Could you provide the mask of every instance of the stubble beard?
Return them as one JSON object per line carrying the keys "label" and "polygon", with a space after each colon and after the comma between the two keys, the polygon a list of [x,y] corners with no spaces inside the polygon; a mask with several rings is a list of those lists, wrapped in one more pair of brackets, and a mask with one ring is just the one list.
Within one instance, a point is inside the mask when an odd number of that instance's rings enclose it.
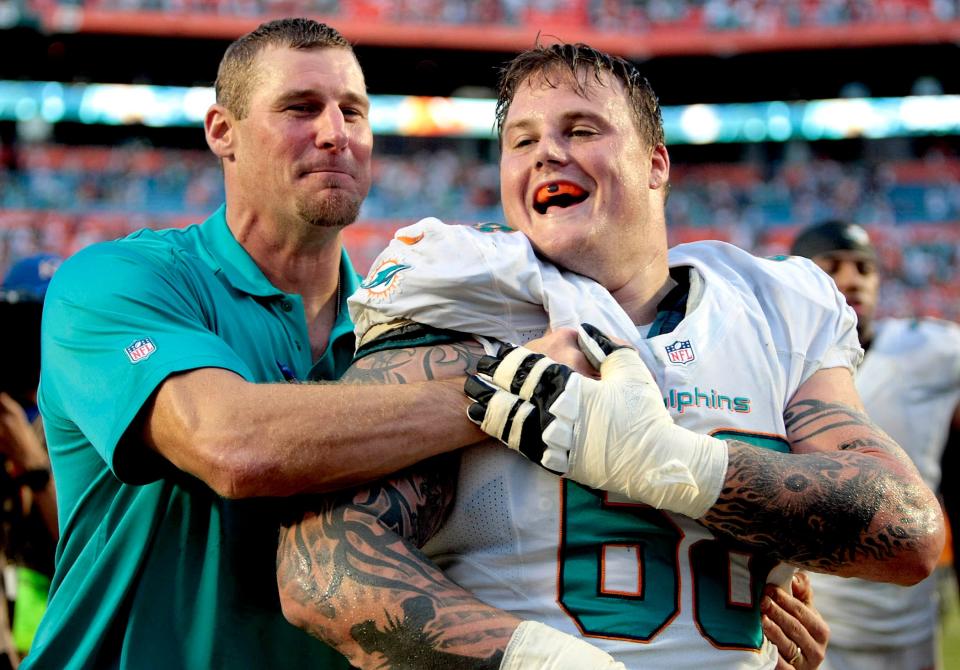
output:
{"label": "stubble beard", "polygon": [[296,207],[297,213],[301,220],[314,227],[335,228],[343,228],[355,222],[360,214],[361,200],[339,190],[334,190],[323,198],[305,198],[298,200]]}

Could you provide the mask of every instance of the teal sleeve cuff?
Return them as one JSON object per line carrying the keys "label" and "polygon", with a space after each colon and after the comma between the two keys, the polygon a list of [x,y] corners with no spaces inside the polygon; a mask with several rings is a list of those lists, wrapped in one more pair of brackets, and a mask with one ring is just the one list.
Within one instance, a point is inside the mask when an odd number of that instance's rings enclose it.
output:
{"label": "teal sleeve cuff", "polygon": [[358,348],[352,360],[355,362],[371,354],[387,350],[451,344],[464,341],[471,338],[471,335],[451,330],[443,329],[417,323],[407,323],[382,334]]}

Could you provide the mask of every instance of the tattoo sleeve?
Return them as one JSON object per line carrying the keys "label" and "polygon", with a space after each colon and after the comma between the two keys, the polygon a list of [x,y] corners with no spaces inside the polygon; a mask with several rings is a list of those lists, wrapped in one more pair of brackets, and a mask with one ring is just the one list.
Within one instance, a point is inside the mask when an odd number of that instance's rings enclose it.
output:
{"label": "tattoo sleeve", "polygon": [[[504,648],[519,620],[481,602],[447,578],[420,550],[441,525],[454,499],[458,453],[432,459],[363,490],[313,498],[310,510],[285,523],[281,529],[277,560],[277,576],[284,613],[288,620],[337,649],[359,668],[418,668],[471,669],[499,668]],[[440,346],[382,351],[358,360],[343,379],[349,383],[403,383],[465,374],[483,352],[477,344],[459,343]]]}
{"label": "tattoo sleeve", "polygon": [[474,341],[465,341],[459,343],[428,347],[395,349],[378,352],[357,360],[340,380],[344,383],[361,384],[399,384],[453,377],[475,371],[476,363],[484,353],[482,347]]}
{"label": "tattoo sleeve", "polygon": [[[895,559],[920,552],[936,533],[937,511],[931,508],[929,493],[903,451],[862,413],[844,404],[807,399],[792,403],[785,415],[788,436],[796,454],[784,454],[738,442],[730,442],[727,480],[717,503],[701,521],[717,533],[733,541],[761,548],[782,560],[817,571],[900,582]],[[834,445],[829,451],[812,448],[819,443]]]}

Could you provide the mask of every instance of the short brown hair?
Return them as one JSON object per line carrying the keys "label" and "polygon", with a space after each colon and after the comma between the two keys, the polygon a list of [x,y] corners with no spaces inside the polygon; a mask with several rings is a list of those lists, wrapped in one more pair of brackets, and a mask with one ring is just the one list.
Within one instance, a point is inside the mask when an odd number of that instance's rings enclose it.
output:
{"label": "short brown hair", "polygon": [[560,84],[549,76],[559,74],[569,74],[573,76],[577,92],[584,96],[585,81],[581,81],[578,76],[583,68],[592,72],[596,82],[602,83],[601,75],[606,72],[620,80],[624,87],[634,115],[634,121],[642,139],[652,147],[664,144],[664,136],[662,115],[658,99],[650,84],[631,63],[621,58],[602,52],[582,43],[571,44],[561,43],[545,46],[539,44],[513,58],[501,71],[496,110],[496,124],[498,134],[501,138],[506,117],[518,87],[533,75],[542,75],[549,86],[556,87]]}
{"label": "short brown hair", "polygon": [[352,45],[335,29],[323,23],[304,18],[286,18],[263,23],[251,32],[240,37],[229,45],[220,63],[215,84],[216,101],[228,109],[238,118],[243,119],[248,111],[250,94],[257,76],[254,66],[257,57],[261,51],[268,47],[284,47],[293,49],[340,48],[353,52]]}

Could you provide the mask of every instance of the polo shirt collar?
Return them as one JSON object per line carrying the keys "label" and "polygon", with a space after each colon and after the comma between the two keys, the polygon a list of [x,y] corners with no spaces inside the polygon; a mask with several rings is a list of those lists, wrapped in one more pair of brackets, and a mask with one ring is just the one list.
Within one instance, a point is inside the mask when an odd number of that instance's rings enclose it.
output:
{"label": "polo shirt collar", "polygon": [[249,254],[235,238],[226,221],[226,204],[219,207],[199,228],[206,250],[232,286],[253,296],[264,297],[283,295],[266,277]]}
{"label": "polo shirt collar", "polygon": [[[284,292],[278,289],[272,284],[246,250],[236,239],[226,222],[226,205],[222,204],[199,228],[201,237],[208,254],[233,287],[251,295],[259,297],[284,296]],[[359,288],[359,279],[344,248],[341,253],[340,274],[341,289],[340,294],[340,316],[348,315],[347,298]],[[343,318],[339,318],[333,327],[336,335],[343,327]],[[349,325],[349,316],[344,322]]]}

